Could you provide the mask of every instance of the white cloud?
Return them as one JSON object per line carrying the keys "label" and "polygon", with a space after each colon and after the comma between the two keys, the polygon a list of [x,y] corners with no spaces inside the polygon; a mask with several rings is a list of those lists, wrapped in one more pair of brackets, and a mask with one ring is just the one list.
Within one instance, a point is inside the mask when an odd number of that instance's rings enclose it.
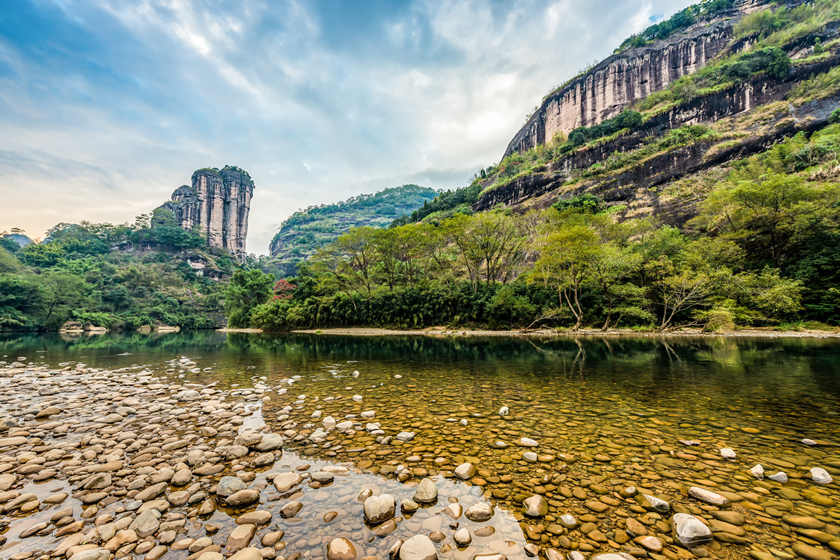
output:
{"label": "white cloud", "polygon": [[[525,117],[545,93],[595,59],[605,56],[627,35],[644,27],[653,12],[670,14],[687,3],[681,0],[634,0],[620,3],[604,0],[590,2],[519,0],[496,5],[484,0],[416,0],[408,9],[384,15],[367,30],[357,30],[353,24],[327,26],[313,4],[293,1],[211,3],[183,0],[104,1],[94,4],[61,0],[60,8],[79,29],[79,45],[62,34],[33,50],[0,37],[0,123],[3,127],[0,151],[25,163],[19,167],[0,165],[0,187],[11,204],[0,209],[0,229],[17,225],[42,231],[57,221],[88,219],[124,222],[162,202],[199,167],[235,164],[248,169],[258,184],[252,208],[248,248],[263,253],[276,226],[296,209],[406,182],[452,187],[464,184],[478,168],[496,162]],[[71,55],[63,66],[49,59],[56,45]],[[99,50],[74,52],[87,36]],[[64,167],[76,170],[62,180]]]}

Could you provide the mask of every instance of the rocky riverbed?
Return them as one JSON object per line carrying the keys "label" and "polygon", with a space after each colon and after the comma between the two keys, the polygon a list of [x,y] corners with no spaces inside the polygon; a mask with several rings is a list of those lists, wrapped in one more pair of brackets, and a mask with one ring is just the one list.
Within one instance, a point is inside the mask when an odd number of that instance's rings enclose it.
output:
{"label": "rocky riverbed", "polygon": [[0,558],[61,558],[103,560],[111,558],[252,559],[266,558],[351,560],[365,558],[500,560],[534,557],[576,560],[731,558],[828,560],[840,554],[840,448],[836,444],[836,416],[807,435],[800,426],[749,417],[734,425],[723,412],[708,410],[703,425],[696,422],[696,412],[681,414],[674,408],[651,412],[602,393],[596,406],[585,392],[537,398],[505,383],[438,384],[403,373],[370,375],[350,363],[329,365],[318,375],[239,376],[240,385],[224,382],[186,357],[154,367],[96,368],[77,363],[43,366],[22,357],[0,364]]}

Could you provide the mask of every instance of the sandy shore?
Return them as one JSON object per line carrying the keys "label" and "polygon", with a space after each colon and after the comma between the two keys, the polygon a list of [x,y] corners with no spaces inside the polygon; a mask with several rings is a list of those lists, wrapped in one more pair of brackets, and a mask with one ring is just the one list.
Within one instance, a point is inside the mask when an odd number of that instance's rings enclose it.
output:
{"label": "sandy shore", "polygon": [[710,333],[697,329],[683,329],[664,332],[658,331],[638,331],[626,329],[612,329],[604,331],[599,329],[561,330],[546,329],[528,330],[493,330],[471,329],[453,329],[438,327],[419,330],[412,330],[354,327],[349,328],[307,329],[292,331],[297,333],[328,335],[359,336],[432,336],[505,337],[591,337],[595,338],[608,337],[648,337],[652,338],[671,337],[737,337],[794,338],[840,338],[840,331],[805,330],[799,331],[780,331],[765,329],[747,329],[717,333]]}

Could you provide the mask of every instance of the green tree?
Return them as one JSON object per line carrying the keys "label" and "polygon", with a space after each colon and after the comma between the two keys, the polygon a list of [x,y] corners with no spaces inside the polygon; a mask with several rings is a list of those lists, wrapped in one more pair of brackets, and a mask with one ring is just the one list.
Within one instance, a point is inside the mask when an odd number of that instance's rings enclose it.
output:
{"label": "green tree", "polygon": [[224,304],[228,319],[229,327],[247,327],[251,325],[251,315],[257,306],[266,302],[272,296],[273,277],[257,269],[239,270],[235,271],[223,294]]}
{"label": "green tree", "polygon": [[582,304],[582,288],[593,272],[593,268],[601,253],[601,248],[597,234],[589,227],[582,225],[572,225],[550,233],[546,237],[541,247],[541,254],[534,266],[532,274],[534,279],[554,288],[557,292],[561,307],[566,306],[573,316],[575,321],[573,328],[577,331],[583,323],[585,314]]}

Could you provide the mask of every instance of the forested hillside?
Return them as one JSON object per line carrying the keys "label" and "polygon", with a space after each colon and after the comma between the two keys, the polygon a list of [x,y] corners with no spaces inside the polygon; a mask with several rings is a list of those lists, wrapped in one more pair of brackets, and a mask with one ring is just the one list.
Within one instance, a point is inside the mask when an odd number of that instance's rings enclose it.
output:
{"label": "forested hillside", "polygon": [[20,246],[15,243],[0,243],[0,330],[56,330],[67,320],[117,330],[132,330],[142,326],[166,325],[187,328],[204,328],[220,326],[224,323],[220,279],[230,276],[236,266],[235,259],[224,250],[207,247],[206,239],[197,233],[180,229],[171,212],[159,208],[153,215],[142,215],[132,225],[90,224],[58,224],[49,231],[44,242]]}
{"label": "forested hillside", "polygon": [[338,203],[313,206],[295,213],[284,221],[270,244],[272,258],[268,267],[282,276],[294,274],[298,264],[314,254],[317,250],[352,228],[368,226],[379,228],[386,227],[397,218],[408,214],[435,197],[437,193],[435,189],[413,185],[404,185],[399,187],[389,188],[373,194],[363,194]]}

